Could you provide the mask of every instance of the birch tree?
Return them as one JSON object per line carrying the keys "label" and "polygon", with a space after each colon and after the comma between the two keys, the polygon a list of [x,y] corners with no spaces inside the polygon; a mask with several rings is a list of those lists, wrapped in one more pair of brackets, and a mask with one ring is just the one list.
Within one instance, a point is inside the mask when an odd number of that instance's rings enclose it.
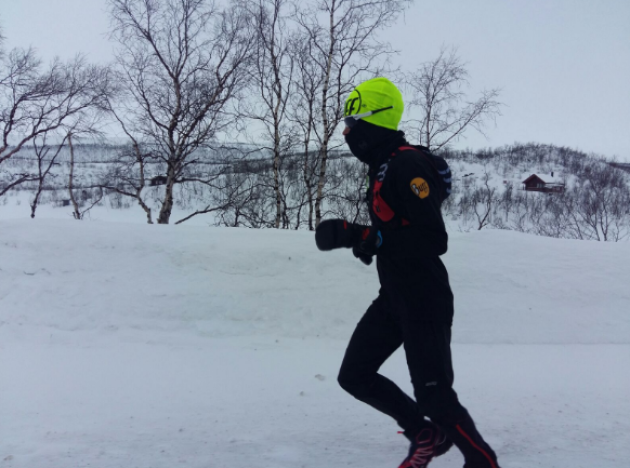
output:
{"label": "birch tree", "polygon": [[[319,224],[324,214],[324,200],[326,195],[327,167],[330,149],[335,145],[334,135],[343,116],[344,100],[361,79],[373,76],[378,73],[386,56],[392,52],[387,45],[379,42],[377,35],[379,30],[390,25],[409,4],[411,0],[316,0],[313,4],[296,12],[296,19],[310,44],[305,50],[317,76],[318,96],[312,130],[317,142],[317,154],[316,186],[314,202],[315,225]],[[301,91],[308,97],[308,88]]]}
{"label": "birch tree", "polygon": [[416,133],[421,144],[433,150],[438,150],[457,140],[471,127],[483,134],[483,129],[488,120],[492,120],[500,115],[499,89],[484,90],[476,100],[468,101],[465,90],[468,84],[468,71],[455,49],[449,50],[442,48],[437,58],[423,64],[416,70],[408,74],[405,80],[410,96],[417,96],[407,102],[409,109],[419,108],[419,119],[412,120],[416,125]]}
{"label": "birch tree", "polygon": [[273,191],[275,198],[275,214],[274,227],[279,228],[283,219],[286,219],[287,204],[283,192],[281,176],[281,161],[284,154],[288,153],[292,145],[290,123],[287,117],[287,110],[294,83],[294,56],[291,52],[291,39],[287,24],[287,0],[257,0],[249,5],[248,9],[255,25],[256,39],[251,77],[252,86],[256,91],[246,116],[261,124],[263,128],[264,147],[270,151],[272,159]]}
{"label": "birch tree", "polygon": [[78,120],[83,119],[85,113],[105,108],[107,99],[116,88],[109,69],[89,64],[80,55],[67,63],[55,58],[49,66],[44,66],[32,48],[26,49],[16,48],[7,53],[2,52],[0,42],[0,172],[5,174],[5,183],[0,186],[0,196],[24,182],[39,180],[39,175],[28,172],[20,173],[12,173],[3,170],[3,164],[36,139],[45,135],[62,134]]}
{"label": "birch tree", "polygon": [[117,63],[123,77],[123,85],[129,98],[123,102],[119,102],[113,110],[136,140],[147,146],[166,167],[166,181],[157,222],[168,225],[174,204],[174,186],[193,180],[203,183],[204,179],[213,179],[214,175],[200,173],[195,167],[195,154],[197,150],[208,146],[217,133],[232,123],[228,106],[245,85],[253,41],[250,19],[239,3],[232,2],[228,8],[222,10],[208,0],[108,0],[113,27],[112,36],[118,43]]}
{"label": "birch tree", "polygon": [[144,189],[148,186],[147,166],[156,160],[152,153],[143,148],[133,135],[127,134],[131,142],[129,145],[119,152],[115,159],[101,176],[100,188],[134,199],[146,214],[148,224],[153,224],[152,209],[145,198]]}
{"label": "birch tree", "polygon": [[289,109],[289,115],[297,130],[299,141],[297,148],[301,155],[301,174],[304,192],[303,197],[307,210],[306,216],[309,230],[314,230],[315,199],[317,184],[316,178],[318,163],[316,124],[318,111],[319,91],[322,87],[324,78],[317,65],[312,59],[315,52],[315,46],[308,34],[301,34],[294,38],[292,50],[295,58],[296,70],[295,90]]}
{"label": "birch tree", "polygon": [[46,182],[49,177],[58,157],[65,146],[67,137],[64,137],[60,143],[56,145],[48,145],[47,140],[48,134],[44,133],[43,135],[37,137],[32,140],[33,151],[36,157],[37,171],[33,176],[37,183],[34,195],[30,203],[31,213],[31,218],[35,218],[37,208]]}

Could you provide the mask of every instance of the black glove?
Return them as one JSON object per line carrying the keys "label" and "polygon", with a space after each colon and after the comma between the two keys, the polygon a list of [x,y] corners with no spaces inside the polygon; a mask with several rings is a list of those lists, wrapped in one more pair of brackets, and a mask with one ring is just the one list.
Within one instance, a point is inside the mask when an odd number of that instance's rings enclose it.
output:
{"label": "black glove", "polygon": [[379,231],[374,228],[365,228],[365,230],[361,232],[361,236],[353,245],[353,253],[355,257],[360,259],[365,265],[370,265],[372,261],[372,257],[376,254],[377,248],[382,244],[382,238]]}
{"label": "black glove", "polygon": [[318,248],[323,251],[328,251],[339,248],[351,248],[361,239],[362,233],[367,227],[345,221],[341,219],[333,219],[320,222],[315,232],[315,239]]}
{"label": "black glove", "polygon": [[321,221],[315,232],[315,239],[318,248],[323,251],[327,251],[339,248],[352,248],[354,255],[367,265],[371,264],[373,255],[374,255],[379,244],[380,238],[378,231],[362,225],[351,223],[341,219]]}

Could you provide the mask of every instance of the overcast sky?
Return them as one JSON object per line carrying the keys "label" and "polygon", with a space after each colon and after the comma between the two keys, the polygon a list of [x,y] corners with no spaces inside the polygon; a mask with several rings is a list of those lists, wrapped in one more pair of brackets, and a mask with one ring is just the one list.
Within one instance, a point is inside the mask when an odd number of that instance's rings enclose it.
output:
{"label": "overcast sky", "polygon": [[[493,147],[518,142],[550,143],[601,154],[630,162],[630,0],[416,0],[396,26],[382,34],[401,54],[394,60],[407,70],[436,57],[442,45],[457,47],[470,72],[471,96],[483,88],[502,88],[501,100],[505,105],[502,116],[486,130],[488,138],[470,132],[454,146],[461,148]],[[79,52],[86,54],[91,61],[104,63],[112,59],[112,46],[106,38],[109,23],[104,0],[0,0],[0,24],[8,47],[34,45],[46,61],[55,56],[67,59]]]}

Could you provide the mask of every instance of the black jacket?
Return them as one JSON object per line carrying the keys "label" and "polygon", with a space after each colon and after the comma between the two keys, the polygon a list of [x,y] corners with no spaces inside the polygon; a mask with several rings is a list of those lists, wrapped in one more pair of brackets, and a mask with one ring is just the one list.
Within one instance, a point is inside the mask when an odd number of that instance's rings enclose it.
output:
{"label": "black jacket", "polygon": [[405,310],[421,318],[452,320],[453,308],[453,298],[446,269],[439,257],[447,251],[448,238],[441,212],[441,204],[450,191],[450,172],[445,162],[422,147],[411,147],[401,134],[380,148],[370,165],[367,199],[373,228],[380,231],[383,243],[377,250],[377,265],[382,293],[396,308]]}

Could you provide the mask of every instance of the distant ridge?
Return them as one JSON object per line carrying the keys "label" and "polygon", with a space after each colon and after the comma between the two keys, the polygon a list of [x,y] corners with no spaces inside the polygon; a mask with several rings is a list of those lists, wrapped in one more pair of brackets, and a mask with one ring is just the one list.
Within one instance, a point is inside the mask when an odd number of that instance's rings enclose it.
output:
{"label": "distant ridge", "polygon": [[627,172],[630,172],[630,163],[622,163],[612,162],[611,161],[610,166],[623,170]]}

